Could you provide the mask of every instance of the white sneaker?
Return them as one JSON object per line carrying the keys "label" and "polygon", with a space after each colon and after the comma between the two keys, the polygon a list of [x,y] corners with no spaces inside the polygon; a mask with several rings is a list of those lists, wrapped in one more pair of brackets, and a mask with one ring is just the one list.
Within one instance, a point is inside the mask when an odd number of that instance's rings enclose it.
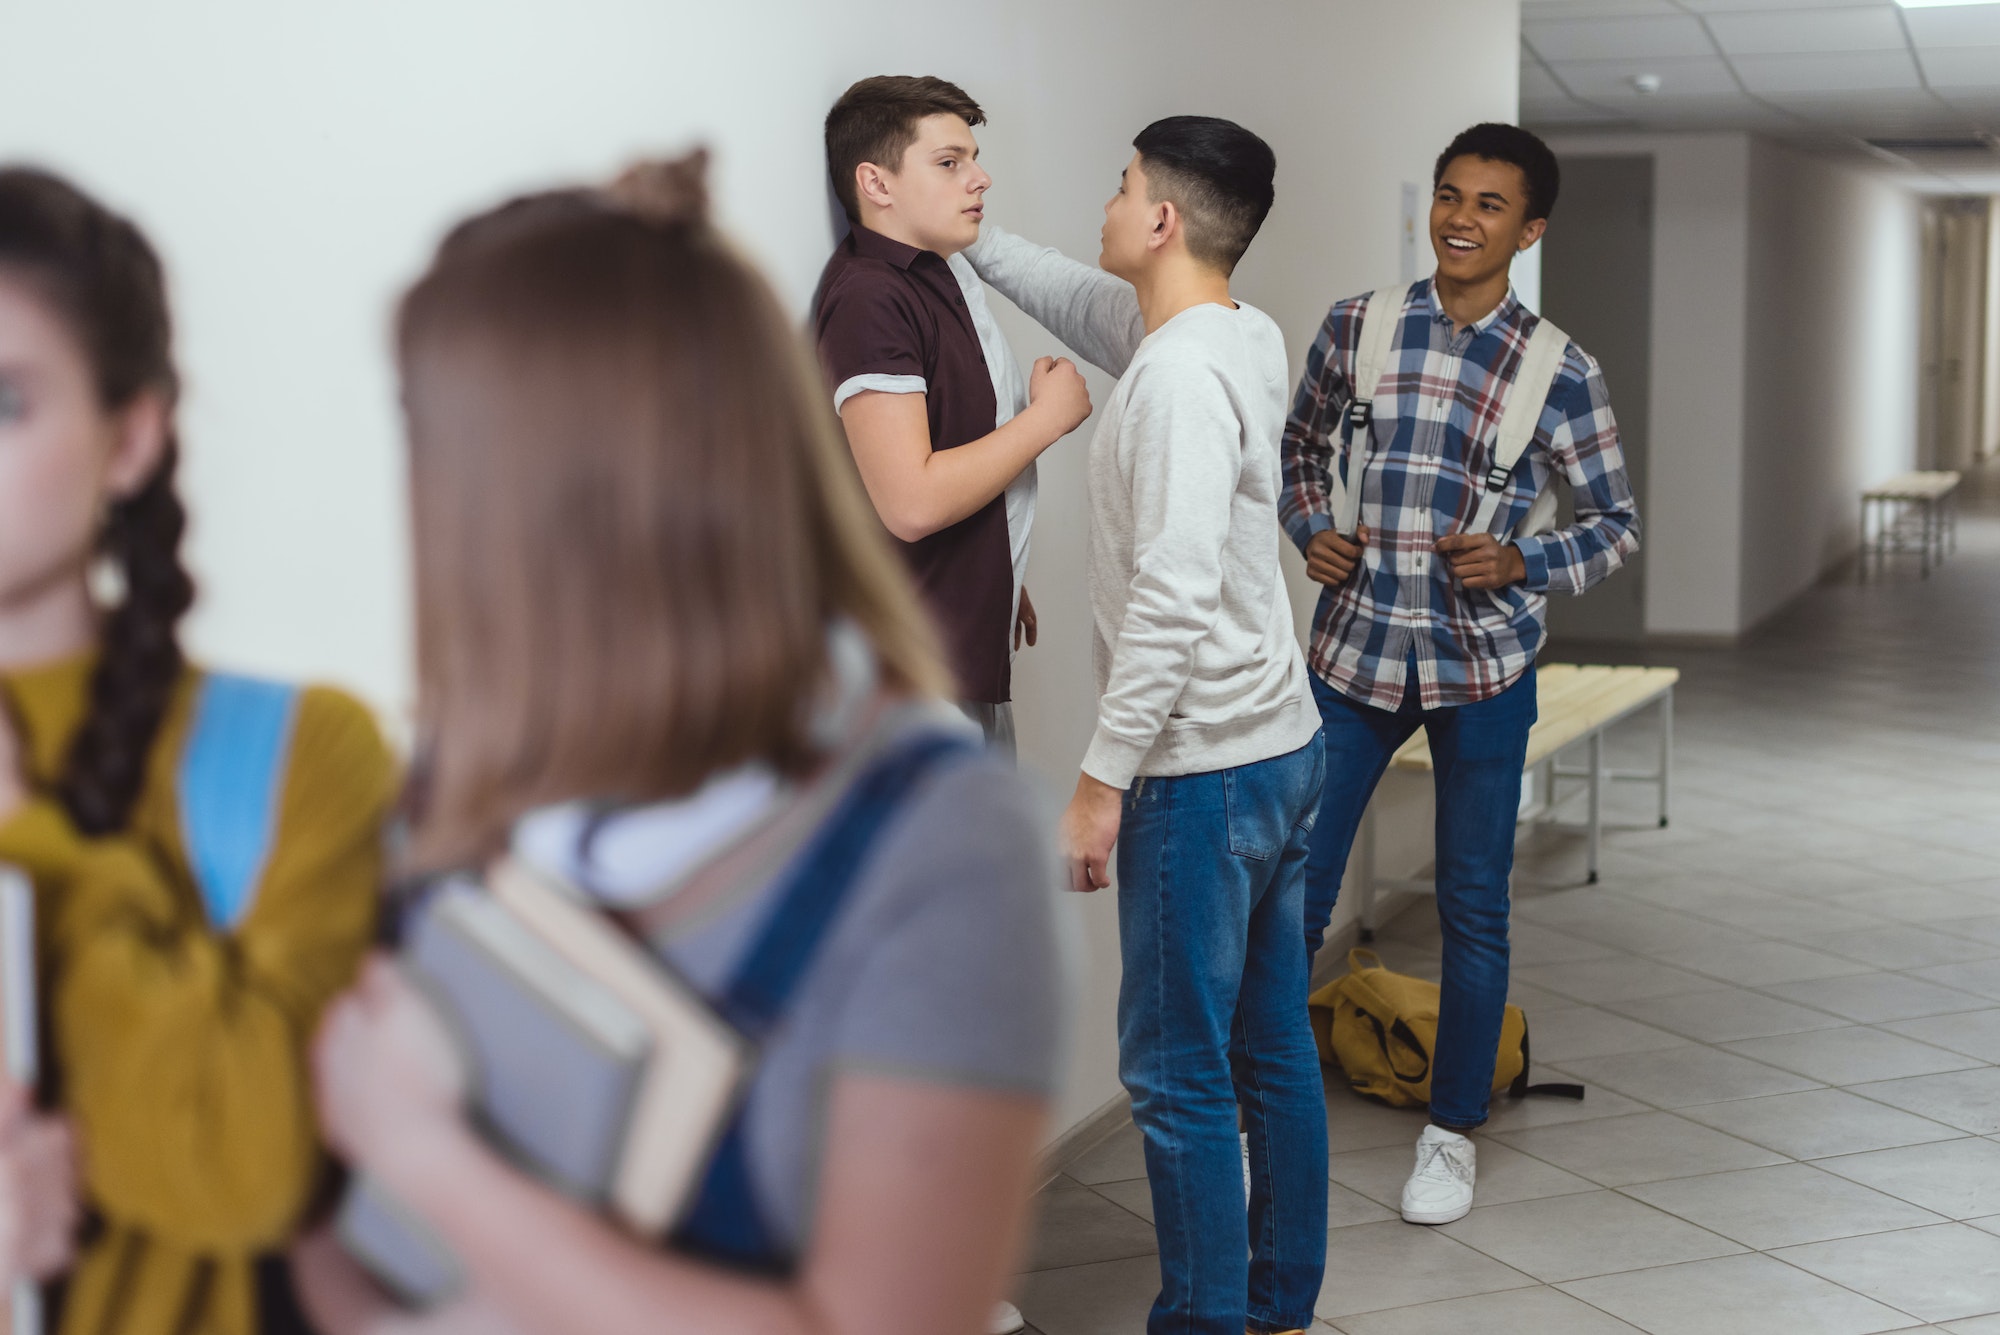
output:
{"label": "white sneaker", "polygon": [[1404,1220],[1416,1224],[1435,1225],[1453,1222],[1465,1216],[1473,1206],[1476,1165],[1475,1147],[1468,1137],[1428,1124],[1417,1142],[1415,1168],[1403,1191],[1400,1211]]}
{"label": "white sneaker", "polygon": [[1025,1329],[1025,1320],[1018,1308],[1010,1302],[1002,1301],[997,1304],[990,1315],[987,1329],[990,1335],[1013,1335]]}

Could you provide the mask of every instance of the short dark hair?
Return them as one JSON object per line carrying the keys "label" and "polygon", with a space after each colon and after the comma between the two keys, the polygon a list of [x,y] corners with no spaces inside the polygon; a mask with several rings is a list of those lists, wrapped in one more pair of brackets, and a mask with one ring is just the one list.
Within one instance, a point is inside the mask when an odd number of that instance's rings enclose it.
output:
{"label": "short dark hair", "polygon": [[1231,273],[1258,232],[1274,201],[1275,156],[1268,144],[1252,132],[1228,120],[1202,116],[1176,116],[1153,122],[1132,141],[1142,160],[1151,200],[1173,202],[1180,212],[1190,253],[1199,261]]}
{"label": "short dark hair", "polygon": [[871,163],[894,171],[916,138],[919,121],[940,113],[957,116],[973,127],[986,123],[982,108],[956,84],[930,76],[876,76],[855,82],[836,102],[825,119],[825,140],[827,163],[833,189],[850,221],[860,223],[855,173],[860,164]]}
{"label": "short dark hair", "polygon": [[1557,159],[1546,143],[1533,133],[1515,125],[1489,122],[1476,125],[1458,134],[1439,157],[1434,167],[1433,188],[1437,187],[1450,163],[1460,157],[1467,156],[1514,165],[1522,172],[1526,185],[1527,220],[1546,219],[1551,215],[1559,192],[1560,174]]}

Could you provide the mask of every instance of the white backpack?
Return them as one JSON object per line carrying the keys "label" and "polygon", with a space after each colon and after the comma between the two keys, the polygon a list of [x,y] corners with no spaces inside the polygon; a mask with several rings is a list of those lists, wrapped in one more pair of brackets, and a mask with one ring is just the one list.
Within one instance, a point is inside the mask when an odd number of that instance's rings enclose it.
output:
{"label": "white backpack", "polygon": [[[1342,430],[1347,450],[1346,479],[1333,477],[1333,508],[1339,534],[1351,538],[1357,530],[1363,481],[1372,439],[1373,401],[1392,354],[1393,339],[1410,287],[1402,286],[1376,290],[1367,298],[1357,350],[1353,394]],[[1487,474],[1476,515],[1467,532],[1490,533],[1509,476],[1532,440],[1569,343],[1568,334],[1544,318],[1531,333],[1519,371],[1504,398],[1493,464]],[[1558,501],[1553,485],[1537,496],[1514,536],[1546,533],[1553,529]]]}

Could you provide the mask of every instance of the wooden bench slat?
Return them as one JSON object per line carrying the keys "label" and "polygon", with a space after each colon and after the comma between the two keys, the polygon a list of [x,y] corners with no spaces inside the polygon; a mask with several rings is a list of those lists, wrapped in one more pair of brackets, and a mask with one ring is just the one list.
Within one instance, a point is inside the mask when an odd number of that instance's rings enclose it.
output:
{"label": "wooden bench slat", "polygon": [[[1606,722],[1661,695],[1680,679],[1678,669],[1634,666],[1606,667],[1556,664],[1537,671],[1538,720],[1529,733],[1526,768],[1530,768],[1586,736]],[[1404,771],[1430,772],[1433,766],[1426,737],[1420,732],[1395,752],[1391,766]]]}

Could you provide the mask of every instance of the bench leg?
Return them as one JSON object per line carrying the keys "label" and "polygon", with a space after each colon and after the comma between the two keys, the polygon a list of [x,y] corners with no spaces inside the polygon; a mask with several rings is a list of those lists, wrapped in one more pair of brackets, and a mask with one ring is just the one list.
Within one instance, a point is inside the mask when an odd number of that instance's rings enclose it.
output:
{"label": "bench leg", "polygon": [[1359,939],[1364,944],[1373,943],[1375,936],[1376,880],[1376,812],[1372,799],[1364,812],[1361,830],[1361,874],[1359,890]]}
{"label": "bench leg", "polygon": [[1864,495],[1860,508],[1860,537],[1857,555],[1857,582],[1865,585],[1868,580],[1868,563],[1870,555],[1870,541],[1869,532],[1871,509],[1870,501]]}
{"label": "bench leg", "polygon": [[1659,711],[1660,737],[1659,822],[1661,828],[1669,827],[1671,812],[1671,792],[1673,761],[1673,691],[1671,686],[1662,698]]}
{"label": "bench leg", "polygon": [[1604,734],[1601,729],[1591,734],[1589,742],[1588,847],[1588,884],[1598,884],[1602,820]]}

